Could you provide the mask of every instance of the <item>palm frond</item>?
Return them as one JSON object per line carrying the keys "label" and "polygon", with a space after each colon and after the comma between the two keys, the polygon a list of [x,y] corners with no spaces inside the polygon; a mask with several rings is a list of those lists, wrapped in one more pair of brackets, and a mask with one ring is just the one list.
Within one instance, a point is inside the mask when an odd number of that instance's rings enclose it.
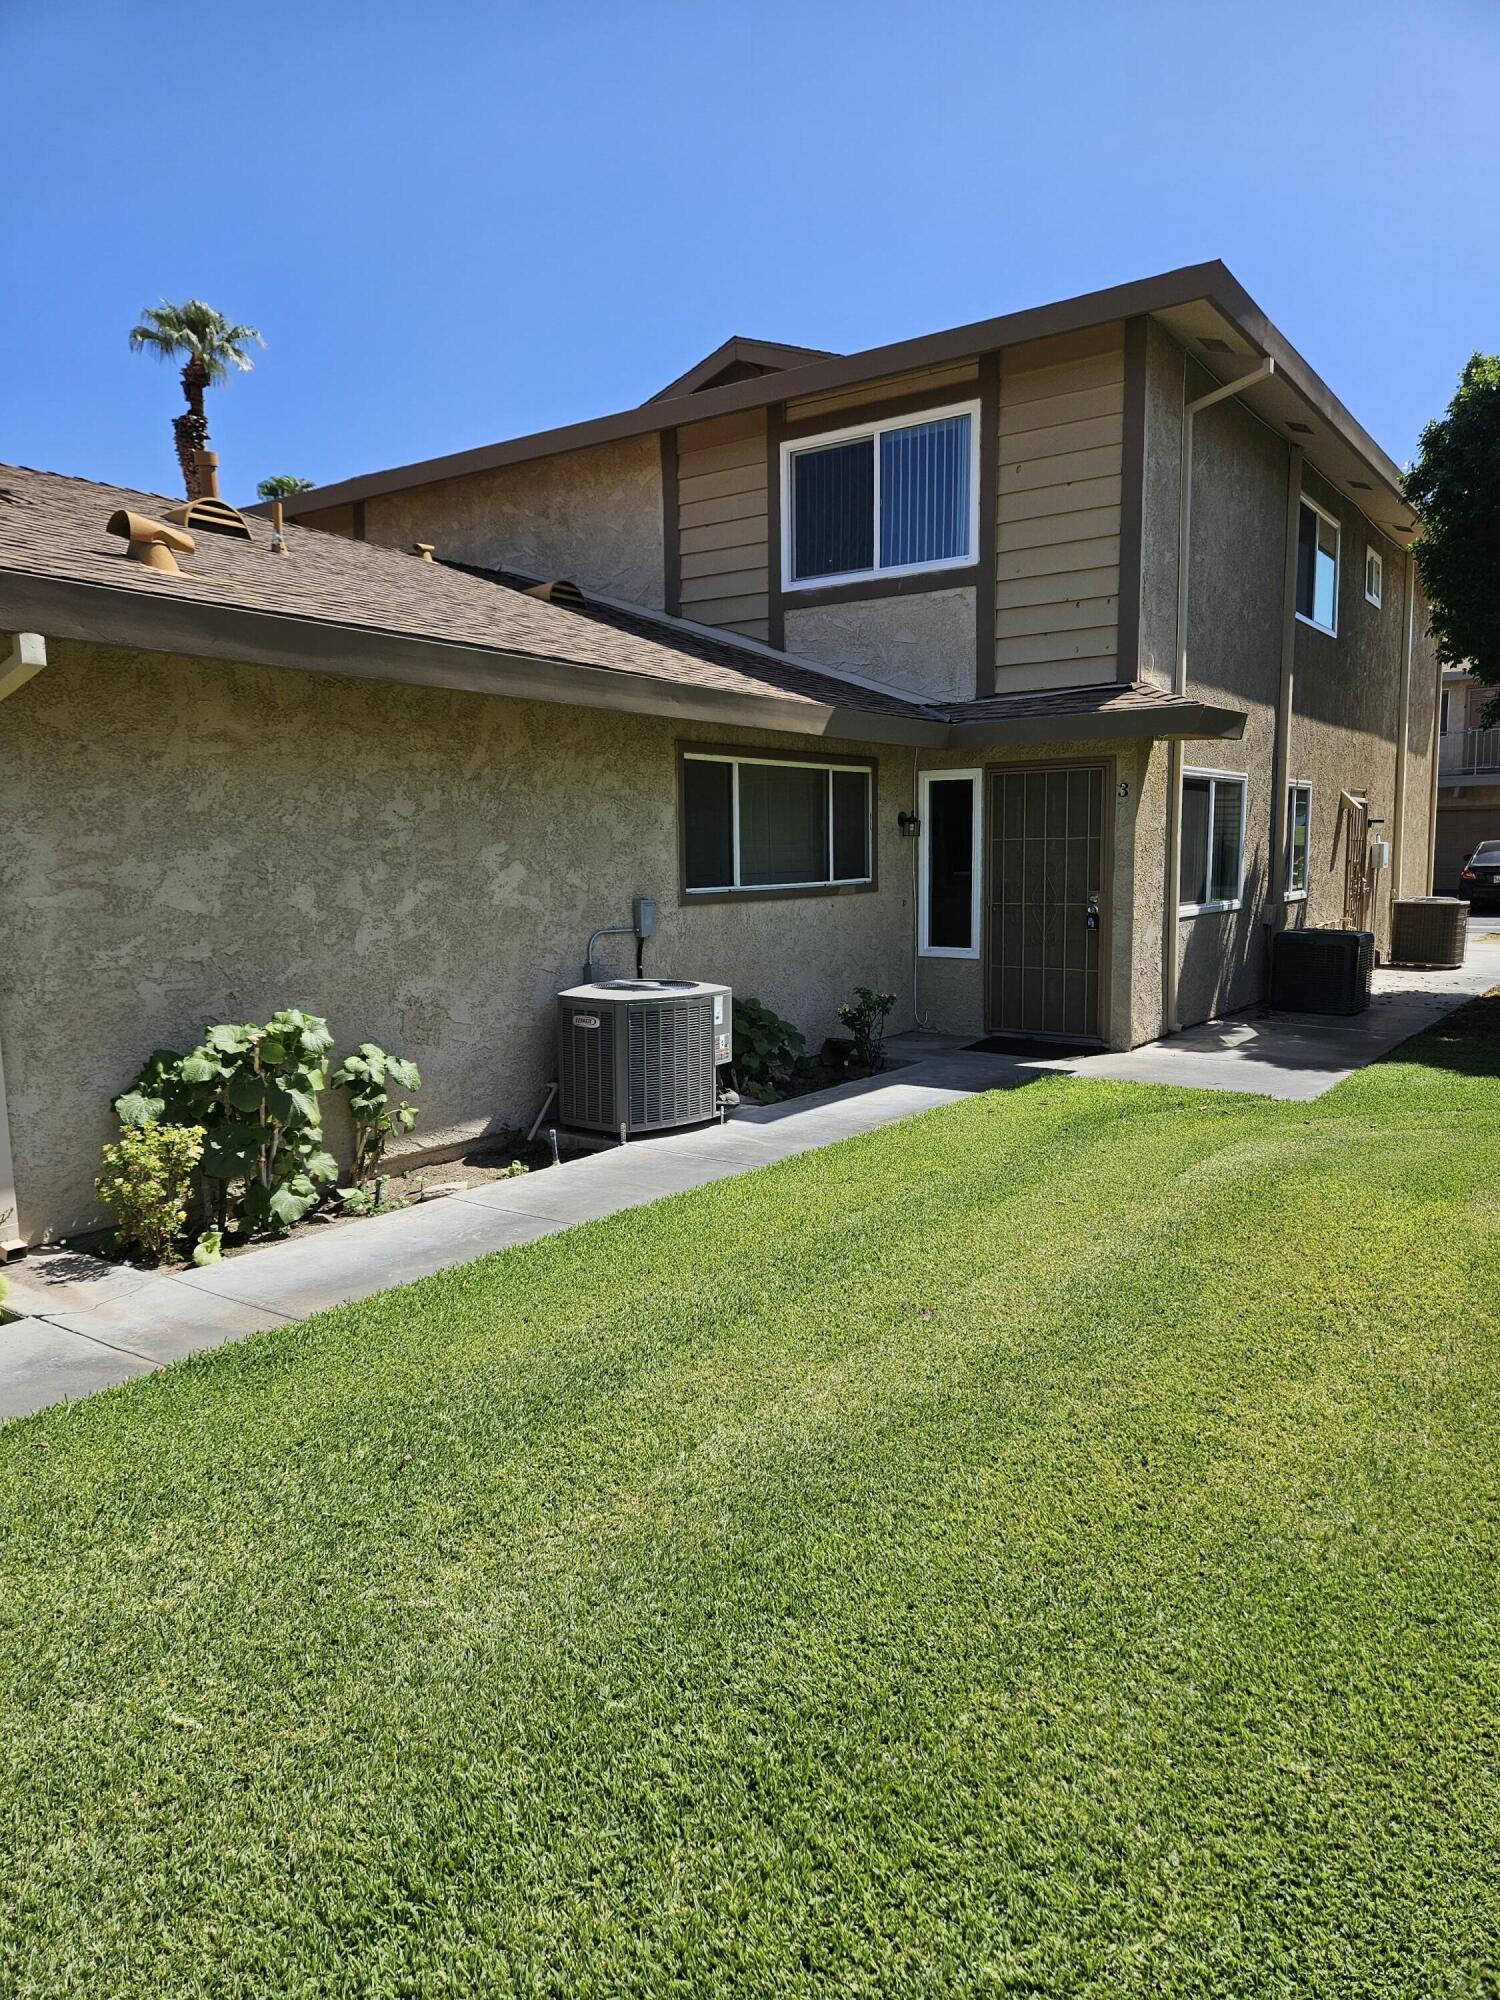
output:
{"label": "palm frond", "polygon": [[176,305],[163,298],[159,306],[143,309],[139,323],[131,329],[128,338],[131,351],[150,350],[163,360],[180,357],[197,362],[212,380],[222,380],[230,366],[244,373],[254,367],[244,348],[252,341],[264,347],[264,339],[258,329],[247,324],[232,323],[205,301],[193,298]]}

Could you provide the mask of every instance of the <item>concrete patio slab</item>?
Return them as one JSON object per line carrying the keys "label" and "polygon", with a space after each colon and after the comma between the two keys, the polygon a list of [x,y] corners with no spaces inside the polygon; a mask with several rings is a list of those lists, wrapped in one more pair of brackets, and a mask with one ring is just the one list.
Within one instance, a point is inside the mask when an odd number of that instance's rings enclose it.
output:
{"label": "concrete patio slab", "polygon": [[10,1309],[25,1316],[0,1328],[0,1419],[106,1387],[188,1354],[526,1242],[873,1130],[981,1091],[1019,1087],[1054,1074],[1238,1091],[1298,1100],[1315,1097],[1468,999],[1500,984],[1500,937],[1471,940],[1467,965],[1458,972],[1379,971],[1369,1012],[1349,1019],[1255,1013],[1213,1023],[1127,1053],[1029,1059],[971,1052],[959,1038],[912,1034],[891,1038],[889,1047],[904,1067],[774,1106],[744,1106],[729,1124],[655,1136],[575,1160],[545,1173],[492,1183],[345,1227],[313,1230],[199,1270],[158,1274],[137,1271],[66,1249],[45,1249],[10,1267]]}

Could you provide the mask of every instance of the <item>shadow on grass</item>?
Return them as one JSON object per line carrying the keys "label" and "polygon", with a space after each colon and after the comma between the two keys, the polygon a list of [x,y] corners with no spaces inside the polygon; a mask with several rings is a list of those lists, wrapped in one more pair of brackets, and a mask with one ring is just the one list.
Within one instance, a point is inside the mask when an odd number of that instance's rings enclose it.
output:
{"label": "shadow on grass", "polygon": [[1410,1039],[1389,1050],[1370,1066],[1373,1072],[1392,1064],[1415,1065],[1467,1077],[1500,1079],[1500,986],[1465,1004]]}

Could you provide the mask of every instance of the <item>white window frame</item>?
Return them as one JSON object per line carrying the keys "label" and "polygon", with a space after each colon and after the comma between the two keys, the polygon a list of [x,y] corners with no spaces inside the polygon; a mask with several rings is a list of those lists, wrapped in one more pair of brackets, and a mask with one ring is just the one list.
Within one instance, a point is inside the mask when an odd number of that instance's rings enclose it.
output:
{"label": "white window frame", "polygon": [[[1236,876],[1236,891],[1233,897],[1196,903],[1179,902],[1179,917],[1184,918],[1210,913],[1238,911],[1241,907],[1243,898],[1245,851],[1248,814],[1248,773],[1186,766],[1181,774],[1184,787],[1188,780],[1210,780],[1205,880],[1210,887],[1212,882],[1212,851],[1215,802],[1218,784],[1234,784],[1240,788],[1242,797]],[[1183,800],[1179,797],[1178,808],[1181,816]]]}
{"label": "white window frame", "polygon": [[[1288,782],[1286,802],[1286,842],[1284,902],[1296,902],[1306,900],[1310,890],[1312,807],[1313,786],[1311,781],[1293,779]],[[1294,848],[1291,836],[1293,821],[1293,801],[1298,793],[1306,793],[1308,840],[1306,857],[1308,880],[1300,889],[1293,886],[1292,876]]]}
{"label": "white window frame", "polygon": [[[859,581],[868,581],[972,566],[978,560],[980,403],[976,400],[867,422],[814,435],[783,440],[780,449],[780,495],[783,592],[793,593]],[[884,566],[879,562],[881,518],[881,436],[887,432],[966,415],[970,420],[970,497],[967,551],[961,555],[947,556],[920,563]],[[795,550],[791,468],[795,455],[867,438],[873,440],[873,484],[872,565],[868,568],[798,579],[793,574]]]}
{"label": "white window frame", "polygon": [[[975,960],[981,958],[981,879],[983,848],[981,819],[983,795],[983,772],[979,768],[926,770],[919,774],[918,809],[920,828],[918,843],[918,954],[928,958]],[[953,782],[967,779],[971,786],[973,799],[971,826],[971,945],[967,948],[932,945],[929,941],[930,790],[933,783]]]}
{"label": "white window frame", "polygon": [[[1342,524],[1338,517],[1312,499],[1305,491],[1300,494],[1300,503],[1331,526],[1335,532],[1333,612],[1332,624],[1326,625],[1298,610],[1295,615],[1298,622],[1327,636],[1337,636],[1339,602],[1342,579]],[[1316,603],[1316,586],[1313,597]]]}
{"label": "white window frame", "polygon": [[[1365,554],[1365,586],[1364,591],[1366,602],[1376,608],[1381,608],[1383,604],[1383,554],[1367,542]],[[1374,589],[1371,588],[1371,568],[1374,564]]]}
{"label": "white window frame", "polygon": [[[821,762],[810,759],[683,751],[683,762],[727,763],[734,768],[730,791],[733,883],[688,887],[684,878],[684,896],[769,895],[801,891],[827,891],[874,886],[875,834],[874,817],[875,765],[858,760]],[[747,764],[803,771],[818,770],[828,775],[828,872],[825,877],[810,881],[745,884],[741,877],[739,768]],[[834,829],[832,803],[832,774],[862,773],[866,779],[866,848],[869,866],[865,874],[855,877],[836,877],[833,873]]]}

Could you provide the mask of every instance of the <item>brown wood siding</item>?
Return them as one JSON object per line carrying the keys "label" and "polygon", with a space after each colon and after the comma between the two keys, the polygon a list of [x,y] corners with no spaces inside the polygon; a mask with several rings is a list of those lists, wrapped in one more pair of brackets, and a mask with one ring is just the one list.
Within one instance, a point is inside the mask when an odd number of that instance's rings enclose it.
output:
{"label": "brown wood siding", "polygon": [[828,394],[798,399],[786,405],[786,421],[798,424],[818,418],[834,418],[844,411],[862,412],[885,401],[917,395],[931,395],[935,402],[965,399],[972,394],[978,379],[979,365],[976,359],[918,371]]}
{"label": "brown wood siding", "polygon": [[1116,326],[1006,350],[1002,361],[996,549],[995,659],[998,689],[1112,678],[1117,654],[1124,382],[1124,328]]}
{"label": "brown wood siding", "polygon": [[678,433],[677,494],[682,616],[697,622],[724,627],[764,641],[768,636],[769,580],[767,475],[764,413],[755,411],[681,427]]}

